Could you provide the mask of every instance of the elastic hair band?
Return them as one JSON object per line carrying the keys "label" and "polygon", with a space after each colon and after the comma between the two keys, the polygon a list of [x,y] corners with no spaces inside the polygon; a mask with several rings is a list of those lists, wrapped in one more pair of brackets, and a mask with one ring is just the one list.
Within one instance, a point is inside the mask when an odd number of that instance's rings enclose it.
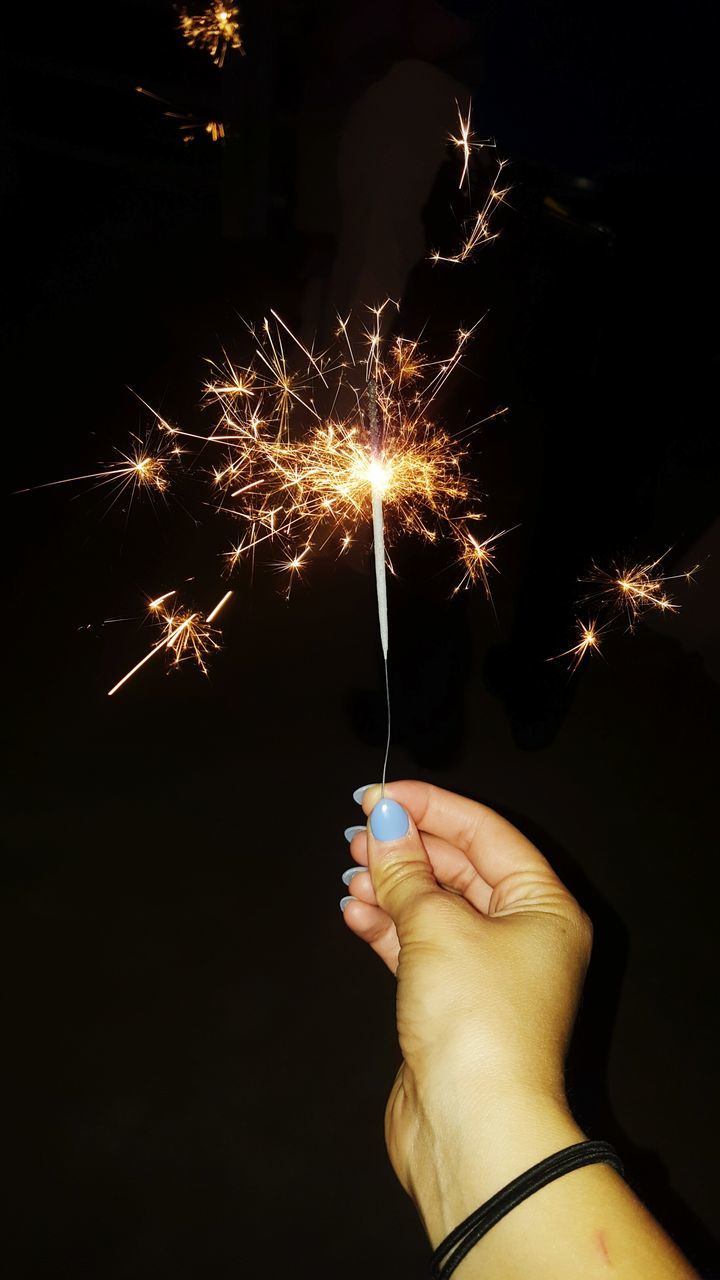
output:
{"label": "elastic hair band", "polygon": [[453,1230],[434,1252],[431,1261],[431,1274],[434,1280],[446,1280],[478,1241],[509,1212],[527,1198],[556,1179],[574,1170],[593,1163],[607,1163],[623,1176],[623,1166],[614,1148],[608,1142],[587,1140],[568,1147],[546,1158],[516,1178],[494,1195]]}

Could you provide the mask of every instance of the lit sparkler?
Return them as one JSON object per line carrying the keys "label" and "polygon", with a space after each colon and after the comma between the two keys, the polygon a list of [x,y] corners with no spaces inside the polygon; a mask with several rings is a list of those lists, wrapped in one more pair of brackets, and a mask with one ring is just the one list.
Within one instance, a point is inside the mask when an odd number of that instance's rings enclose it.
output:
{"label": "lit sparkler", "polygon": [[148,612],[161,627],[161,636],[145,656],[128,671],[108,692],[108,696],[112,696],[155,656],[164,651],[170,662],[170,668],[176,668],[188,660],[193,660],[203,673],[207,675],[206,657],[211,651],[219,649],[219,630],[214,624],[216,618],[233,593],[228,590],[208,614],[167,603],[176,596],[176,591],[172,590],[148,602]]}
{"label": "lit sparkler", "polygon": [[[492,538],[481,544],[466,526],[481,518],[474,482],[466,470],[467,446],[432,420],[430,410],[436,395],[459,364],[473,331],[461,331],[451,354],[443,360],[427,360],[418,343],[396,337],[382,354],[379,337],[383,307],[373,308],[362,356],[350,344],[347,319],[339,325],[337,345],[318,356],[302,345],[277,315],[256,336],[255,358],[250,368],[225,367],[206,392],[220,407],[220,419],[205,439],[222,450],[222,461],[212,472],[213,483],[223,496],[219,505],[242,524],[241,535],[228,556],[230,568],[253,556],[264,542],[277,545],[291,582],[312,556],[331,544],[341,554],[361,529],[373,523],[383,648],[387,645],[383,598],[384,548],[402,534],[414,534],[434,543],[442,535],[452,540],[464,567],[462,586],[487,576]],[[303,358],[297,371],[285,351],[289,339]]]}
{"label": "lit sparkler", "polygon": [[200,13],[191,13],[187,6],[180,7],[178,26],[183,38],[190,47],[203,49],[209,54],[216,66],[222,67],[229,49],[244,52],[239,19],[240,11],[236,5],[211,2]]}

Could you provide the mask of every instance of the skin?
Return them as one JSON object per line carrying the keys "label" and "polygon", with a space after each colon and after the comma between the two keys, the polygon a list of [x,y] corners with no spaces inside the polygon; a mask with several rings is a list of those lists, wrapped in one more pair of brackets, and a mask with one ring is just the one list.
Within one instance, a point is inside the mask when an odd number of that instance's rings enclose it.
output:
{"label": "skin", "polygon": [[[403,805],[411,822],[407,836],[380,843],[369,828],[353,836],[351,851],[356,863],[369,869],[352,877],[344,918],[348,927],[375,951],[397,978],[397,1023],[402,1062],[389,1097],[385,1119],[386,1144],[395,1173],[416,1204],[433,1248],[461,1221],[499,1189],[544,1157],[585,1138],[570,1112],[564,1089],[564,1063],[593,942],[590,921],[538,850],[510,824],[487,807],[418,781],[388,784],[385,794]],[[697,1275],[627,1185],[608,1165],[589,1165],[557,1180],[515,1208],[475,1246],[453,1274],[460,1280],[551,1279],[686,1280]],[[380,787],[371,787],[361,802],[367,817],[380,797]]]}

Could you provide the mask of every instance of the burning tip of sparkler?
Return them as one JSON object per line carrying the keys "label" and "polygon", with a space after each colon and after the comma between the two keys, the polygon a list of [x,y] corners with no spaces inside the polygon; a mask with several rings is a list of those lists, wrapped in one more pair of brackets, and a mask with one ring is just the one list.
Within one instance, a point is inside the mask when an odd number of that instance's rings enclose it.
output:
{"label": "burning tip of sparkler", "polygon": [[373,459],[369,463],[366,470],[367,478],[374,492],[383,495],[387,492],[392,480],[392,473],[390,464],[385,464]]}

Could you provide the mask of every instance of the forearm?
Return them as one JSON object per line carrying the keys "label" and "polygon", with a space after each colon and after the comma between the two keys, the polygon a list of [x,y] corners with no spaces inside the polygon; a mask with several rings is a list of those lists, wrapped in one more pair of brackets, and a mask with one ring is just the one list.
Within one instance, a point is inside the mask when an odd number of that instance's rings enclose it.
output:
{"label": "forearm", "polygon": [[[627,1185],[609,1166],[598,1164],[577,1169],[541,1189],[511,1211],[476,1244],[454,1273],[458,1280],[555,1280],[604,1280],[610,1274],[618,1280],[691,1280],[696,1274]],[[540,1160],[585,1138],[562,1099],[526,1098],[501,1101],[497,1107],[487,1105],[476,1126],[465,1123],[449,1138],[447,1117],[443,1118],[442,1139],[427,1138],[427,1177],[412,1189],[433,1248],[440,1244],[450,1231],[496,1192]]]}

